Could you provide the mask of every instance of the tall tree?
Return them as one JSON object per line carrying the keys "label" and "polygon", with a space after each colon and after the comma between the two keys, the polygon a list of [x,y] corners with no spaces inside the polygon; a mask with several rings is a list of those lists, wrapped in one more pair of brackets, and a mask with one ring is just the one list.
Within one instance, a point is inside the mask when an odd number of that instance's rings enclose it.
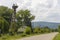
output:
{"label": "tall tree", "polygon": [[13,10],[9,8],[4,6],[0,6],[0,16],[1,16],[5,19],[10,23],[12,14],[13,12]]}
{"label": "tall tree", "polygon": [[8,31],[10,26],[11,16],[13,12],[12,9],[9,8],[4,6],[0,6],[0,29],[5,31],[1,31],[4,32],[4,33]]}
{"label": "tall tree", "polygon": [[28,9],[25,10],[21,10],[17,12],[19,13],[17,13],[21,19],[19,20],[22,20],[24,25],[27,26],[29,26],[33,32],[31,24],[31,21],[36,17],[32,15]]}

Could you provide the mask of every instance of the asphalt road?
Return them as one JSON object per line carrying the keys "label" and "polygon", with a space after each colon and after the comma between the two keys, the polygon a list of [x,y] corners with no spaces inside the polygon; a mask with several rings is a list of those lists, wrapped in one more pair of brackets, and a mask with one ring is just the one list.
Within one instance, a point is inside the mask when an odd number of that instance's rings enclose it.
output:
{"label": "asphalt road", "polygon": [[52,40],[58,33],[59,32],[55,32],[53,33],[43,34],[34,36],[22,38],[17,40]]}

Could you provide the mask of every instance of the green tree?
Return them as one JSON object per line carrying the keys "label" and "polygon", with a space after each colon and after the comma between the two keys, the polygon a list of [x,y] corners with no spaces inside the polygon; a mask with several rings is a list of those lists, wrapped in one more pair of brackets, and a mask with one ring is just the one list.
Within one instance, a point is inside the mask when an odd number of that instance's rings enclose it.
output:
{"label": "green tree", "polygon": [[31,25],[31,21],[36,17],[32,15],[29,10],[19,10],[17,14],[17,16],[18,14],[21,19],[20,18],[21,22],[23,19],[23,25],[28,26],[30,27],[32,32],[33,32],[32,26]]}
{"label": "green tree", "polygon": [[1,33],[7,33],[9,29],[9,26],[8,28],[9,24],[3,17],[0,17],[0,27]]}
{"label": "green tree", "polygon": [[10,23],[11,22],[11,18],[13,11],[13,10],[9,8],[4,6],[0,6],[0,16],[2,17]]}
{"label": "green tree", "polygon": [[10,25],[11,20],[11,16],[13,12],[12,9],[9,8],[4,6],[0,6],[0,28],[2,32],[3,33],[4,33],[8,32]]}

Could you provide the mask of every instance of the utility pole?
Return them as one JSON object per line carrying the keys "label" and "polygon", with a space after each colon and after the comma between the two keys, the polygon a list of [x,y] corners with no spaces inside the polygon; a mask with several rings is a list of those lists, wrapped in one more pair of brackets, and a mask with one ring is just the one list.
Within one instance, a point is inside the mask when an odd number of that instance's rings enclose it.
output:
{"label": "utility pole", "polygon": [[15,4],[14,3],[12,7],[14,11],[14,12],[12,16],[12,22],[17,22],[15,21],[16,19],[16,10],[18,6]]}
{"label": "utility pole", "polygon": [[[14,12],[12,15],[11,22],[10,30],[8,30],[12,33],[14,33],[15,30],[14,29],[16,26],[16,9],[19,7],[15,4],[14,3],[12,7]],[[12,30],[11,31],[11,29],[12,29]]]}

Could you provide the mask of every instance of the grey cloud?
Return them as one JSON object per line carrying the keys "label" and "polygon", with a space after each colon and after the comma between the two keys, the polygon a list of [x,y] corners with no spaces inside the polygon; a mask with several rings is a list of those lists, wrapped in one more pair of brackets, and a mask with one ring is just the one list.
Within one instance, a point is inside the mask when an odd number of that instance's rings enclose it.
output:
{"label": "grey cloud", "polygon": [[59,13],[50,13],[52,14],[48,15],[48,18],[59,18],[60,17]]}
{"label": "grey cloud", "polygon": [[57,0],[57,6],[56,6],[59,10],[60,8],[60,0]]}
{"label": "grey cloud", "polygon": [[48,0],[47,2],[46,0],[47,5],[42,3],[41,4],[39,3],[37,4],[34,10],[36,11],[34,12],[40,13],[38,12],[43,13],[49,12],[48,11],[53,5],[52,6],[53,2],[52,0]]}
{"label": "grey cloud", "polygon": [[21,4],[25,1],[23,0],[14,0],[17,2]]}
{"label": "grey cloud", "polygon": [[26,9],[31,6],[32,1],[30,0],[26,3],[24,4],[23,4],[22,8]]}
{"label": "grey cloud", "polygon": [[47,7],[50,8],[53,6],[53,0],[48,0],[47,3],[48,3]]}
{"label": "grey cloud", "polygon": [[60,0],[57,0],[59,5],[60,5]]}
{"label": "grey cloud", "polygon": [[36,5],[42,8],[51,8],[53,5],[53,0],[47,0],[45,4],[44,3],[40,3]]}
{"label": "grey cloud", "polygon": [[49,14],[46,18],[45,20],[48,21],[59,21],[60,19],[60,13],[58,12],[49,12],[51,13],[47,13]]}

